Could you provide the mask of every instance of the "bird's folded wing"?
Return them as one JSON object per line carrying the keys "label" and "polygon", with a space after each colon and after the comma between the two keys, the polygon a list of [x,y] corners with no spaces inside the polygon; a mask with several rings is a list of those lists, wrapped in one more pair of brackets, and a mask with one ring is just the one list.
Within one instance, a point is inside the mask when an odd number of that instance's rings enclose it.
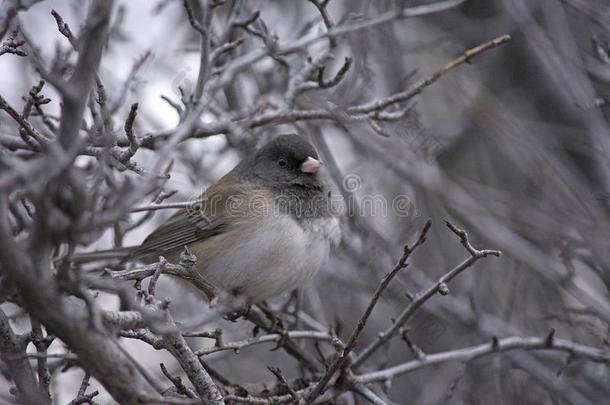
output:
{"label": "bird's folded wing", "polygon": [[181,210],[175,214],[146,238],[144,242],[132,252],[132,257],[139,258],[151,255],[163,255],[175,252],[195,243],[200,242],[224,232],[246,220],[251,219],[248,211],[252,205],[252,198],[259,198],[263,201],[270,201],[266,192],[256,190],[251,186],[237,183],[232,179],[233,174],[229,173],[218,182],[205,191],[201,199],[188,208]]}

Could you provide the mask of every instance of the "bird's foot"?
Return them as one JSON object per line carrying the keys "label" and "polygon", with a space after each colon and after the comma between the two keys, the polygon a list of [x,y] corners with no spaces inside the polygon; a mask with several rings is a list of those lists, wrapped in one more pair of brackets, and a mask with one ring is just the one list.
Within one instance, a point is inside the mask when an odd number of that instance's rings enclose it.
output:
{"label": "bird's foot", "polygon": [[280,334],[280,339],[278,340],[276,346],[270,351],[275,351],[279,349],[285,345],[288,342],[289,338],[289,332],[287,329],[283,328],[278,330],[274,332]]}
{"label": "bird's foot", "polygon": [[250,311],[251,307],[250,305],[246,305],[245,307],[225,314],[223,315],[223,319],[233,322],[237,322],[238,319],[244,317],[242,318],[247,318],[248,315]]}
{"label": "bird's foot", "polygon": [[257,304],[258,308],[262,311],[265,316],[271,323],[269,330],[270,333],[276,333],[280,335],[280,339],[278,341],[276,346],[273,351],[278,349],[282,347],[287,341],[289,337],[288,329],[285,326],[281,318],[272,310],[269,307],[265,301],[261,301],[263,302]]}

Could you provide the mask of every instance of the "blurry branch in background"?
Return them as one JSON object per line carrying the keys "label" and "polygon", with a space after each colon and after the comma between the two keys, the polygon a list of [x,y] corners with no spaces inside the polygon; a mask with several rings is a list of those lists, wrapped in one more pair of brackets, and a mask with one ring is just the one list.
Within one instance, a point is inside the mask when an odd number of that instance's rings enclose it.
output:
{"label": "blurry branch in background", "polygon": [[6,33],[10,28],[12,21],[15,17],[20,11],[25,11],[29,8],[42,0],[4,0],[0,5],[0,39],[1,41]]}
{"label": "blurry branch in background", "polygon": [[[305,99],[320,93],[326,98],[343,87],[357,85],[361,53],[345,40],[364,31],[413,18],[457,9],[465,0],[446,0],[405,8],[384,9],[372,16],[335,15],[329,0],[303,1],[323,26],[320,34],[305,22],[291,39],[283,40],[270,31],[261,11],[244,2],[184,0],[180,6],[181,23],[197,38],[198,70],[193,89],[178,86],[178,100],[162,96],[180,117],[172,129],[142,131],[148,123],[144,104],[129,102],[129,89],[152,53],[137,58],[124,81],[100,70],[104,50],[109,48],[113,1],[92,0],[84,23],[70,23],[57,10],[51,13],[66,49],[58,46],[52,61],[45,60],[28,31],[15,16],[36,1],[5,1],[0,4],[0,56],[30,61],[40,75],[27,84],[22,109],[0,95],[0,109],[11,119],[10,134],[0,133],[0,292],[3,302],[18,305],[31,330],[21,336],[14,332],[10,317],[0,308],[0,357],[10,372],[16,401],[45,404],[56,400],[53,383],[60,369],[79,368],[86,372],[71,403],[92,403],[95,396],[110,395],[119,403],[257,403],[333,403],[342,395],[358,396],[373,404],[391,403],[387,388],[397,376],[449,361],[469,362],[482,356],[511,351],[547,351],[554,354],[547,363],[529,354],[515,362],[554,388],[554,364],[561,354],[604,365],[610,364],[610,350],[555,337],[554,330],[545,337],[518,337],[513,328],[498,328],[505,337],[479,322],[477,336],[493,335],[490,342],[426,354],[408,333],[418,329],[412,320],[431,306],[447,318],[462,317],[469,330],[476,321],[493,319],[472,306],[460,313],[464,298],[455,295],[432,301],[433,296],[450,294],[448,283],[485,258],[502,256],[499,250],[474,248],[467,233],[447,221],[447,229],[457,237],[469,256],[435,281],[421,276],[420,291],[404,303],[404,280],[420,275],[419,270],[404,271],[431,232],[431,220],[425,222],[414,242],[405,246],[396,265],[380,281],[373,271],[364,285],[366,306],[362,313],[341,315],[347,325],[352,316],[356,324],[346,336],[338,325],[329,326],[327,308],[303,309],[298,294],[278,311],[295,322],[285,331],[268,315],[277,309],[261,306],[238,311],[235,303],[220,301],[221,293],[195,270],[196,258],[186,247],[177,264],[160,257],[156,263],[143,266],[132,261],[87,266],[70,258],[79,247],[93,243],[107,230],[112,230],[116,247],[122,246],[124,236],[149,221],[158,210],[191,207],[195,202],[164,202],[177,191],[166,188],[175,155],[186,154],[178,145],[190,139],[224,135],[230,148],[247,151],[256,143],[256,129],[284,124],[314,126],[313,121],[332,125],[365,124],[348,138],[356,153],[371,155],[400,182],[401,191],[408,179],[421,187],[426,169],[429,183],[440,178],[440,162],[423,162],[406,146],[395,160],[381,145],[382,138],[369,136],[368,129],[387,138],[393,136],[392,125],[411,117],[415,97],[450,72],[511,39],[506,34],[469,49],[421,79],[383,97],[371,91],[344,105],[327,104],[313,108]],[[214,368],[216,358],[248,348],[261,354],[271,343],[297,366],[298,378],[284,368],[268,365],[268,379],[244,387]],[[159,284],[167,275],[187,281],[206,294],[211,308],[202,306],[190,328],[175,320],[171,300],[158,297]],[[371,228],[359,217],[351,242],[361,242],[365,252],[381,251],[392,255],[398,248],[393,241]],[[180,371],[162,363],[152,371],[122,345],[127,338],[169,354]],[[365,336],[385,299],[398,303],[398,316],[370,338]],[[221,316],[233,319],[254,327],[252,337],[233,337],[226,328],[200,330]],[[239,81],[255,78],[256,106],[238,105],[230,100]],[[388,365],[383,356],[395,337],[404,340],[413,358]],[[378,269],[382,261],[351,248],[358,261],[348,263],[357,270]],[[461,187],[448,186],[450,207],[477,200]],[[335,180],[341,180],[341,171],[319,130],[318,140]],[[51,115],[48,83],[56,92],[61,109],[60,118]],[[478,230],[488,223],[483,213],[462,220]],[[271,79],[256,63],[268,60],[279,72]],[[100,293],[114,297],[119,309],[102,308]],[[560,393],[570,398],[581,398],[577,383]],[[579,10],[590,11],[585,0],[565,0]],[[435,258],[444,246],[427,244],[429,256]],[[511,233],[498,225],[485,239]],[[342,55],[334,74],[329,73],[331,62],[341,49]],[[151,165],[139,164],[144,149],[149,149]],[[56,341],[66,346],[62,353],[49,352]],[[595,381],[595,374],[583,366],[582,374]],[[564,264],[573,259],[565,249]],[[101,388],[86,393],[93,382]],[[279,99],[268,103],[269,94]],[[473,280],[485,278],[474,273]]]}
{"label": "blurry branch in background", "polygon": [[593,1],[585,0],[561,0],[562,2],[578,11],[598,24],[607,29],[610,29],[610,21],[608,21],[608,11],[604,4],[600,5]]}
{"label": "blurry branch in background", "polygon": [[[329,120],[352,121],[367,120],[375,129],[379,129],[379,122],[386,121],[396,121],[405,116],[412,106],[407,105],[396,110],[387,109],[408,101],[418,95],[427,87],[431,85],[447,73],[465,63],[470,63],[472,59],[485,52],[509,41],[510,35],[504,35],[468,50],[461,56],[449,62],[441,68],[402,92],[397,93],[375,101],[348,107],[343,110],[305,110],[285,109],[257,112],[254,116],[236,118],[232,123],[223,123],[221,119],[210,125],[201,123],[191,136],[197,138],[210,136],[226,132],[233,123],[244,127],[254,128],[285,123],[291,123],[303,120]],[[329,81],[324,80],[323,75],[325,70],[323,65],[317,68],[317,81],[311,80],[300,85],[300,89],[294,94],[286,93],[286,100],[292,100],[297,94],[310,89],[324,89],[336,86],[342,81],[350,67],[352,60],[348,57],[335,76]],[[143,147],[155,148],[158,140],[166,138],[166,134],[148,136],[142,142]],[[387,136],[382,130],[376,130],[380,135]]]}

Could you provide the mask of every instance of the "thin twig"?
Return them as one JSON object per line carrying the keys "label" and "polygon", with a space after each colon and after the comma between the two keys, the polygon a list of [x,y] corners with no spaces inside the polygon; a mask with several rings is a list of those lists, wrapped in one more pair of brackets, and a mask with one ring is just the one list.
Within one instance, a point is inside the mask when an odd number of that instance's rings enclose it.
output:
{"label": "thin twig", "polygon": [[[318,10],[322,18],[327,30],[331,30],[334,25],[328,12],[327,7],[329,0],[309,0]],[[336,41],[334,37],[329,37],[329,43],[332,49],[336,46]]]}
{"label": "thin twig", "polygon": [[[251,404],[268,405],[285,404],[294,402],[293,396],[289,394],[263,397],[249,395],[245,396],[235,395],[226,395],[225,400],[229,403],[238,403]],[[296,391],[298,398],[302,399],[307,397],[313,389],[311,385],[307,387]],[[330,391],[319,397],[316,403],[328,403],[334,399]]]}
{"label": "thin twig", "polygon": [[99,395],[99,391],[96,390],[86,395],[86,391],[89,386],[90,375],[86,372],[84,376],[78,391],[77,396],[67,405],[78,405],[88,403],[93,405],[93,398],[98,395]]}
{"label": "thin twig", "polygon": [[188,20],[191,26],[198,32],[203,36],[207,35],[206,30],[197,19],[195,16],[193,9],[189,0],[184,0],[183,2],[183,6],[187,14]]}
{"label": "thin twig", "polygon": [[299,399],[298,395],[292,386],[287,382],[280,369],[276,367],[271,366],[267,366],[267,368],[277,379],[280,385],[287,390],[289,394],[293,399],[295,403],[299,404]]}
{"label": "thin twig", "polygon": [[[24,131],[37,142],[36,147],[46,144],[48,141],[31,123],[20,114],[0,95],[0,109],[4,110],[15,122],[17,122]],[[29,143],[26,139],[23,140]]]}
{"label": "thin twig", "polygon": [[5,41],[0,46],[0,56],[6,53],[14,54],[18,56],[27,56],[27,53],[19,48],[27,42],[21,39],[17,39],[18,31],[13,31]]}
{"label": "thin twig", "polygon": [[405,309],[401,313],[391,326],[386,330],[378,334],[375,340],[363,349],[352,364],[356,368],[369,358],[372,354],[394,336],[400,329],[429,298],[442,291],[448,293],[447,284],[450,281],[466,269],[470,267],[478,260],[489,255],[492,255],[497,257],[501,256],[501,252],[497,250],[492,250],[486,249],[482,250],[478,250],[473,247],[468,240],[467,234],[462,230],[458,229],[446,221],[448,227],[460,237],[461,243],[465,246],[471,256],[444,275],[433,285],[426,290],[418,293]]}
{"label": "thin twig", "polygon": [[131,159],[137,151],[140,145],[140,141],[139,140],[134,133],[133,128],[134,123],[137,116],[138,104],[139,103],[135,103],[131,106],[129,114],[125,122],[124,129],[126,135],[129,142],[129,147],[125,153],[121,155],[121,159],[126,160],[124,161]]}
{"label": "thin twig", "polygon": [[317,81],[319,88],[328,88],[336,86],[344,78],[348,71],[353,61],[351,57],[345,57],[344,63],[332,79],[328,81],[324,80],[324,76],[325,66],[321,65],[318,69]]}
{"label": "thin twig", "polygon": [[40,394],[47,402],[51,402],[50,386],[51,380],[51,376],[48,368],[47,359],[49,355],[47,351],[48,348],[53,339],[51,338],[43,336],[42,327],[39,321],[32,317],[31,316],[32,334],[31,339],[37,351],[37,367],[39,383],[39,390]]}
{"label": "thin twig", "polygon": [[197,395],[193,391],[193,390],[188,387],[184,385],[179,375],[175,377],[171,375],[164,364],[160,362],[160,367],[164,375],[171,381],[175,388],[176,388],[177,392],[190,398],[197,398]]}
{"label": "thin twig", "polygon": [[427,5],[416,6],[409,8],[390,11],[371,18],[366,20],[337,26],[326,32],[310,38],[305,37],[285,44],[281,44],[273,49],[266,48],[259,50],[253,51],[236,59],[228,66],[223,71],[217,82],[213,85],[214,89],[220,89],[232,82],[235,75],[259,60],[265,57],[269,54],[270,50],[274,50],[274,55],[281,56],[301,51],[311,45],[327,38],[344,36],[355,32],[384,24],[398,19],[415,17],[437,13],[452,9],[464,3],[466,0],[446,0]]}
{"label": "thin twig", "polygon": [[[207,3],[203,8],[200,3],[195,2],[196,10],[193,10],[192,5],[190,0],[184,0],[183,4],[187,14],[189,22],[194,29],[200,34],[200,59],[198,76],[193,95],[194,101],[199,101],[204,93],[204,89],[208,79],[210,69],[211,25],[214,9],[213,2]],[[200,14],[198,19],[196,14]]]}
{"label": "thin twig", "polygon": [[[281,338],[276,342],[281,343],[281,348],[293,357],[307,369],[312,372],[319,372],[316,359],[300,347],[294,342],[289,339],[283,338]],[[258,328],[268,331],[272,331],[272,327],[266,318],[259,313],[253,310],[249,310],[246,315],[246,318]]]}
{"label": "thin twig", "polygon": [[156,268],[149,282],[148,289],[148,293],[150,297],[154,297],[155,295],[157,282],[160,276],[165,270],[167,266],[167,260],[162,256],[160,256],[157,265],[156,263]]}
{"label": "thin twig", "polygon": [[59,31],[63,36],[67,38],[74,49],[78,51],[78,43],[71,30],[69,26],[63,19],[59,13],[55,10],[52,10],[51,13],[55,20]]}
{"label": "thin twig", "polygon": [[465,63],[469,63],[475,57],[487,51],[510,41],[510,35],[503,35],[492,40],[477,46],[468,50],[459,57],[452,60],[430,75],[418,82],[410,88],[402,92],[397,93],[379,100],[357,106],[351,107],[347,109],[347,114],[368,114],[377,111],[383,110],[390,105],[406,101],[421,93],[427,87],[434,83],[447,73]]}
{"label": "thin twig", "polygon": [[193,201],[188,201],[186,202],[167,203],[163,204],[154,204],[132,208],[129,212],[133,212],[152,211],[166,209],[179,209],[192,207],[194,203]]}
{"label": "thin twig", "polygon": [[221,347],[224,345],[223,334],[224,334],[222,328],[217,328],[213,331],[209,331],[189,332],[184,332],[181,334],[185,337],[199,337],[213,339],[215,340],[215,347]]}
{"label": "thin twig", "polygon": [[[201,349],[195,353],[199,356],[203,356],[222,351],[231,350],[238,354],[242,348],[265,343],[276,343],[283,339],[307,339],[319,341],[326,341],[330,342],[334,339],[333,336],[325,332],[309,331],[288,331],[285,335],[278,333],[268,334],[250,338],[245,340],[229,342],[219,345],[202,349]],[[198,334],[182,334],[187,337],[196,336]],[[212,338],[214,336],[202,336]]]}
{"label": "thin twig", "polygon": [[377,395],[369,388],[364,384],[357,381],[352,381],[350,385],[351,385],[351,390],[360,395],[364,398],[371,403],[375,405],[388,405],[387,402],[382,399]]}
{"label": "thin twig", "polygon": [[425,242],[427,233],[431,226],[431,221],[429,218],[425,223],[420,232],[419,236],[412,246],[405,245],[403,254],[394,268],[381,281],[363,314],[351,334],[344,349],[328,368],[326,372],[307,399],[307,403],[313,403],[318,396],[323,393],[331,379],[339,369],[344,367],[351,351],[355,348],[360,334],[364,328],[376,304],[384,290],[386,289],[390,282],[399,271],[407,267],[407,261],[414,250]]}

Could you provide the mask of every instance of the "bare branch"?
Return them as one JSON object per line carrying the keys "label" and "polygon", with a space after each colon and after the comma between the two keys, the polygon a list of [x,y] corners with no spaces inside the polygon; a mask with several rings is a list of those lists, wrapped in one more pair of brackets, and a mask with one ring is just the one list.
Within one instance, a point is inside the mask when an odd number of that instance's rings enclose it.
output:
{"label": "bare branch", "polygon": [[0,41],[9,29],[12,21],[19,11],[26,10],[42,0],[4,0],[0,5]]}
{"label": "bare branch", "polygon": [[198,76],[193,96],[195,101],[199,101],[204,93],[204,88],[208,79],[211,64],[210,51],[211,44],[210,31],[214,9],[213,2],[207,3],[205,7],[202,7],[198,0],[193,1],[189,0],[184,0],[183,4],[188,16],[189,21],[192,27],[200,33],[200,60]]}
{"label": "bare branch", "polygon": [[[22,135],[22,139],[35,150],[39,150],[39,147],[46,144],[48,140],[26,119],[21,115],[0,95],[0,109],[6,111],[12,119],[19,124],[21,129],[26,132]],[[37,142],[32,144],[27,137],[28,136],[32,138]]]}
{"label": "bare branch", "polygon": [[[8,217],[6,197],[0,194],[0,260],[3,270],[18,286],[28,309],[32,315],[38,319],[44,319],[45,325],[52,334],[60,338],[77,354],[83,367],[100,381],[114,398],[125,403],[135,403],[141,398],[155,398],[155,391],[137,370],[131,361],[119,347],[116,341],[105,334],[89,327],[88,323],[81,320],[88,318],[86,310],[70,304],[60,293],[60,289],[48,273],[36,271],[29,257],[20,255],[20,249],[10,234],[10,227],[6,222]],[[50,251],[47,257],[51,257]]]}
{"label": "bare branch", "polygon": [[214,66],[218,60],[221,56],[230,52],[238,47],[245,42],[244,38],[238,38],[237,40],[224,44],[214,49],[210,54],[210,66]]}
{"label": "bare branch", "polygon": [[[223,331],[221,328],[217,328],[213,331],[188,332],[184,332],[181,334],[185,337],[200,337],[214,339],[215,341],[215,347],[223,347]],[[199,353],[196,354],[200,355]]]}
{"label": "bare branch", "polygon": [[418,95],[427,87],[434,83],[448,72],[465,63],[469,63],[473,58],[489,50],[506,43],[511,39],[510,35],[504,35],[468,50],[458,58],[454,59],[432,74],[421,80],[409,89],[391,96],[365,104],[348,108],[347,111],[350,114],[368,114],[373,112],[382,110],[393,104],[406,101]]}
{"label": "bare branch", "polygon": [[148,292],[149,296],[154,297],[155,295],[156,285],[160,275],[164,272],[167,265],[167,260],[161,255],[157,264],[156,263],[156,268],[149,282],[148,288]]}
{"label": "bare branch", "polygon": [[73,49],[78,50],[78,45],[77,40],[74,36],[68,24],[66,23],[58,12],[52,9],[51,13],[55,20],[58,28],[59,32],[66,37],[69,41],[73,48]]}
{"label": "bare branch", "polygon": [[[183,337],[177,330],[176,332],[165,334],[162,338],[165,348],[172,353],[183,369],[189,378],[201,400],[205,403],[214,404],[219,404],[224,403],[222,395],[196,355],[190,348]],[[174,321],[168,311],[165,311],[167,320],[170,325],[175,327]]]}
{"label": "bare branch", "polygon": [[275,49],[266,48],[261,50],[253,51],[236,59],[226,67],[214,86],[214,89],[222,88],[229,84],[237,74],[257,61],[267,56],[272,49],[275,55],[281,56],[297,52],[302,50],[309,46],[326,38],[334,38],[350,34],[354,32],[370,28],[387,23],[396,19],[414,17],[437,13],[455,8],[464,3],[465,0],[445,0],[429,5],[416,6],[409,8],[390,11],[366,20],[340,26],[336,26],[331,30],[311,38],[301,38],[286,44],[281,44]]}
{"label": "bare branch", "polygon": [[405,328],[401,328],[400,333],[401,338],[404,340],[414,357],[419,360],[423,359],[427,356],[426,355],[421,348],[414,343],[409,337],[408,332]]}
{"label": "bare branch", "polygon": [[[225,400],[231,403],[257,404],[264,405],[285,404],[290,403],[294,403],[293,395],[287,394],[285,395],[281,395],[265,397],[261,397],[249,395],[229,395],[225,396]],[[310,386],[309,387],[296,391],[297,397],[301,400],[308,397],[314,387]],[[329,390],[327,393],[317,398],[316,403],[322,404],[332,400],[333,397]]]}
{"label": "bare branch", "polygon": [[[277,343],[282,339],[286,339],[290,340],[295,339],[307,339],[330,342],[335,338],[326,332],[308,331],[289,331],[284,335],[278,333],[262,335],[244,340],[225,343],[212,347],[201,349],[195,353],[199,356],[203,356],[222,351],[231,350],[238,354],[242,348],[265,343]],[[183,334],[186,336],[194,336],[190,334]]]}
{"label": "bare branch", "polygon": [[[427,87],[435,82],[448,72],[486,51],[501,45],[509,41],[511,36],[505,35],[468,50],[461,56],[451,61],[439,70],[420,81],[410,88],[402,92],[371,102],[349,107],[343,111],[282,109],[275,111],[269,111],[249,117],[235,120],[240,126],[253,128],[284,123],[290,123],[307,120],[334,120],[339,121],[368,120],[375,131],[384,136],[388,134],[374,121],[392,121],[402,118],[413,106],[407,106],[396,112],[389,112],[384,110],[392,105],[409,100],[419,94]],[[198,123],[196,132],[189,134],[188,137],[195,138],[211,136],[228,131],[230,123],[226,122],[209,124]],[[154,149],[159,141],[166,138],[168,134],[158,134],[142,140],[142,146]],[[337,74],[330,84],[340,80],[341,76]],[[216,83],[214,87],[229,84],[227,83]],[[293,99],[294,95],[286,98],[288,102]],[[253,61],[244,62],[244,67]],[[230,65],[225,71],[230,70]]]}
{"label": "bare branch", "polygon": [[49,130],[54,133],[56,129],[55,122],[54,123],[55,117],[51,117],[43,111],[42,106],[51,102],[51,99],[43,96],[41,92],[45,84],[45,80],[40,80],[39,83],[31,88],[26,98],[26,102],[22,111],[22,116],[25,120],[33,113],[32,109],[33,107],[35,111]]}
{"label": "bare branch", "polygon": [[318,72],[317,80],[319,88],[330,88],[335,86],[341,82],[347,73],[352,63],[352,57],[345,57],[344,63],[333,78],[328,81],[324,80],[324,75],[325,67],[322,65],[319,67]]}
{"label": "bare branch", "polygon": [[82,381],[75,399],[71,401],[68,405],[78,405],[87,403],[94,404],[92,400],[95,396],[99,395],[99,391],[96,390],[86,395],[86,391],[89,386],[90,374],[85,374]]}
{"label": "bare branch", "polygon": [[600,363],[610,363],[610,352],[560,339],[553,339],[550,345],[547,337],[508,337],[479,345],[456,350],[432,354],[427,354],[425,358],[415,360],[379,371],[368,373],[355,377],[356,381],[366,384],[377,381],[385,381],[398,375],[410,372],[423,367],[450,361],[468,361],[485,355],[514,350],[548,350],[565,352]]}
{"label": "bare branch", "polygon": [[179,376],[173,377],[169,372],[163,363],[160,363],[160,367],[164,375],[171,381],[175,388],[176,388],[177,392],[190,398],[197,398],[196,394],[193,390],[186,386],[184,384]]}
{"label": "bare branch", "polygon": [[472,247],[465,232],[454,227],[447,221],[448,227],[459,236],[462,243],[471,255],[471,256],[453,269],[444,275],[432,286],[426,290],[418,293],[410,303],[401,313],[391,326],[383,332],[379,333],[375,340],[363,349],[353,363],[353,367],[358,367],[365,361],[378,349],[395,335],[400,329],[414,314],[425,302],[437,293],[444,291],[448,292],[446,284],[466,269],[472,266],[478,260],[489,255],[500,257],[502,252],[495,250],[478,250]]}
{"label": "bare branch", "polygon": [[277,379],[280,385],[287,390],[289,394],[297,404],[299,401],[299,397],[295,390],[292,387],[286,380],[284,376],[282,374],[280,369],[276,367],[268,366],[267,367],[267,368]]}
{"label": "bare branch", "polygon": [[113,2],[96,0],[91,4],[86,23],[86,29],[75,70],[68,82],[63,97],[63,104],[59,132],[61,145],[66,149],[72,145],[78,134],[83,114],[85,110],[88,96],[95,79],[97,69],[100,61],[108,29]]}
{"label": "bare branch", "polygon": [[42,328],[39,321],[31,317],[32,331],[31,336],[32,342],[36,348],[38,357],[37,358],[37,366],[40,395],[45,398],[45,402],[50,403],[52,402],[50,391],[51,376],[47,364],[47,350],[53,339],[52,337],[47,336],[43,336]]}
{"label": "bare branch", "polygon": [[[211,307],[215,306],[218,302],[219,298],[218,288],[204,278],[195,268],[196,256],[192,255],[185,247],[185,251],[181,255],[181,260],[179,265],[175,265],[167,262],[163,267],[162,272],[185,280],[195,285],[200,290],[205,293],[208,298]],[[131,270],[115,271],[110,272],[111,277],[118,280],[143,280],[144,278],[153,276],[159,268],[156,263],[144,267]]]}
{"label": "bare branch", "polygon": [[184,0],[183,5],[187,14],[188,19],[191,26],[203,36],[207,36],[206,28],[204,28],[195,16],[191,2],[188,0]]}
{"label": "bare branch", "polygon": [[186,202],[167,203],[163,204],[154,204],[143,206],[137,207],[130,209],[131,213],[146,211],[153,211],[165,209],[179,209],[192,207],[194,203],[193,201],[188,201]]}
{"label": "bare branch", "polygon": [[382,293],[386,289],[390,282],[399,271],[407,267],[407,261],[414,250],[425,242],[427,233],[431,226],[431,221],[429,218],[421,229],[418,239],[411,246],[405,245],[403,254],[394,268],[381,281],[363,314],[359,320],[357,325],[350,335],[345,347],[339,355],[328,368],[326,372],[307,399],[307,403],[314,403],[317,397],[324,392],[326,387],[336,372],[344,367],[351,351],[355,348],[360,334],[364,328],[370,315]]}
{"label": "bare branch", "polygon": [[140,141],[134,133],[133,128],[134,123],[137,116],[138,103],[134,103],[131,107],[129,114],[125,122],[124,128],[126,136],[129,141],[129,148],[120,155],[120,161],[126,161],[130,159],[134,156],[138,149],[140,145]]}
{"label": "bare branch", "polygon": [[14,334],[8,318],[2,309],[0,309],[0,356],[8,368],[10,375],[16,386],[18,393],[19,402],[30,403],[50,404],[48,397],[41,396],[38,387],[38,383],[31,367],[25,356],[25,350],[28,342]]}
{"label": "bare branch", "polygon": [[5,41],[0,46],[0,56],[6,53],[14,54],[20,56],[27,56],[27,53],[19,48],[26,43],[21,39],[17,39],[18,31],[13,31]]}
{"label": "bare branch", "polygon": [[380,398],[369,388],[365,385],[354,380],[351,384],[351,390],[355,392],[360,395],[371,403],[375,405],[387,405],[387,402]]}
{"label": "bare branch", "polygon": [[143,328],[147,326],[147,322],[141,311],[107,311],[103,313],[103,319],[106,324],[112,328],[127,329],[138,329]]}
{"label": "bare branch", "polygon": [[[330,0],[309,0],[318,10],[322,18],[327,30],[331,30],[334,24],[331,19],[330,15],[328,13],[327,6]],[[330,37],[329,42],[332,49],[336,46],[336,42],[334,38]]]}
{"label": "bare branch", "polygon": [[[15,88],[30,88],[21,105],[0,100],[0,109],[8,114],[8,124],[0,127],[0,299],[20,308],[10,322],[32,319],[32,333],[17,337],[0,310],[0,354],[16,387],[10,390],[17,402],[48,403],[58,369],[78,368],[86,373],[72,403],[92,403],[98,393],[88,389],[92,377],[117,404],[157,403],[334,403],[344,399],[379,404],[391,403],[390,394],[405,398],[412,388],[392,386],[397,376],[447,361],[460,361],[459,370],[434,375],[441,395],[463,401],[470,387],[456,390],[471,360],[497,351],[562,402],[587,404],[607,393],[603,372],[610,363],[608,350],[557,338],[577,325],[583,342],[603,342],[608,310],[603,224],[607,216],[607,170],[597,170],[608,144],[603,83],[608,80],[609,47],[600,23],[594,35],[566,22],[575,17],[593,20],[594,0],[563,0],[579,13],[555,3],[508,0],[506,17],[525,33],[545,78],[570,87],[555,86],[566,120],[552,125],[532,118],[556,101],[529,100],[526,107],[511,109],[523,88],[499,102],[495,91],[522,78],[509,69],[501,84],[483,85],[488,75],[473,75],[443,90],[441,105],[420,104],[421,112],[410,114],[422,92],[482,54],[511,40],[507,34],[446,59],[446,41],[476,43],[481,34],[478,24],[460,30],[460,37],[430,36],[426,27],[403,27],[405,19],[455,9],[465,0],[434,0],[407,9],[404,2],[380,9],[312,0],[295,9],[245,1],[185,0],[183,14],[167,13],[163,16],[194,31],[173,37],[186,57],[171,56],[150,65],[141,80],[138,72],[150,53],[135,58],[126,78],[113,66],[97,74],[105,48],[111,51],[102,66],[111,66],[118,53],[141,41],[124,28],[124,15],[136,7],[126,3],[112,14],[112,1],[91,0],[86,13],[76,12],[71,26],[54,10],[60,42],[51,58],[34,44],[39,34],[28,18],[18,19],[14,15],[37,0],[0,1],[0,53],[25,54],[43,80],[29,78]],[[310,138],[347,204],[348,224],[343,229],[345,253],[340,251],[325,276],[345,288],[377,287],[362,301],[348,302],[311,286],[269,303],[256,303],[231,284],[241,284],[250,266],[227,257],[217,261],[196,245],[200,261],[185,247],[178,263],[168,263],[159,251],[157,263],[145,265],[130,255],[126,244],[141,237],[158,210],[191,208],[198,201],[184,201],[202,182],[209,185],[233,157],[250,157],[257,144],[288,130]],[[395,236],[423,212],[448,212],[473,226],[479,238],[494,241],[514,257],[492,263],[502,269],[502,280],[514,290],[492,282],[498,275],[489,275],[493,293],[453,294],[452,281],[482,258],[502,255],[498,250],[476,248],[473,236],[446,221],[446,225],[466,251],[463,259],[431,279],[424,268],[446,262],[454,248],[437,245],[431,255],[417,255],[419,267],[402,280],[397,280],[431,231],[428,221],[385,276],[376,280],[372,268],[391,259]],[[180,307],[180,324],[174,321],[169,298],[158,300],[160,277],[179,277],[207,294],[211,307],[224,297],[215,309]],[[295,367],[271,370],[275,377],[241,386],[232,371],[255,352],[256,358],[270,348],[283,350]],[[545,337],[527,337],[518,295],[532,292],[533,280],[558,294],[543,295],[552,303],[532,311],[553,327]],[[169,84],[175,96],[163,97],[178,115],[158,116],[154,103],[133,104],[121,114],[130,93],[136,94],[161,72],[175,75],[152,87],[153,91]],[[442,334],[458,323],[486,343],[439,352]],[[385,199],[405,189],[391,204],[398,221],[378,221],[376,201],[371,215],[359,215],[376,188]],[[414,80],[412,46],[436,53],[446,61]],[[133,352],[131,343],[161,351],[175,362],[155,373]],[[518,182],[502,182],[504,167],[485,173],[499,156],[503,164],[529,163]],[[383,301],[385,309],[398,308],[389,323],[362,341]],[[556,134],[574,130],[580,123],[588,132],[583,144],[567,145]],[[250,321],[253,333],[236,335],[219,318]],[[471,14],[457,11],[434,21],[444,30],[455,22],[472,20]],[[104,252],[74,253],[110,236],[114,247]],[[365,187],[351,192],[345,169],[371,180]],[[391,359],[392,338],[401,338],[408,359]],[[489,131],[500,144],[491,151],[475,132]],[[196,146],[182,142],[214,135],[223,138]],[[224,261],[231,268],[227,280],[214,267]],[[447,112],[445,101],[463,100],[458,111]],[[418,400],[424,403],[439,393],[423,389]],[[389,290],[392,282],[416,283],[420,292],[407,285]],[[380,182],[369,169],[389,171]],[[304,252],[295,252],[290,268],[302,261]],[[183,201],[163,203],[178,190]],[[426,335],[425,353],[418,345],[422,338],[413,331]],[[24,60],[6,57],[6,63],[22,65]],[[193,51],[200,71],[191,72]],[[223,361],[222,372],[212,367],[217,358]],[[207,281],[207,270],[223,290]],[[537,189],[543,183],[555,200]],[[63,350],[48,348],[54,338]],[[118,310],[101,308],[118,301]],[[431,317],[416,317],[426,307]],[[511,380],[498,381],[503,392]],[[557,379],[564,372],[578,378]],[[601,363],[595,367],[574,358]],[[363,270],[353,279],[350,268]],[[160,0],[159,10],[172,1]],[[37,346],[28,353],[26,342]],[[302,248],[319,252],[312,244]],[[174,159],[181,163],[174,174]],[[344,324],[352,316],[356,325]]]}

